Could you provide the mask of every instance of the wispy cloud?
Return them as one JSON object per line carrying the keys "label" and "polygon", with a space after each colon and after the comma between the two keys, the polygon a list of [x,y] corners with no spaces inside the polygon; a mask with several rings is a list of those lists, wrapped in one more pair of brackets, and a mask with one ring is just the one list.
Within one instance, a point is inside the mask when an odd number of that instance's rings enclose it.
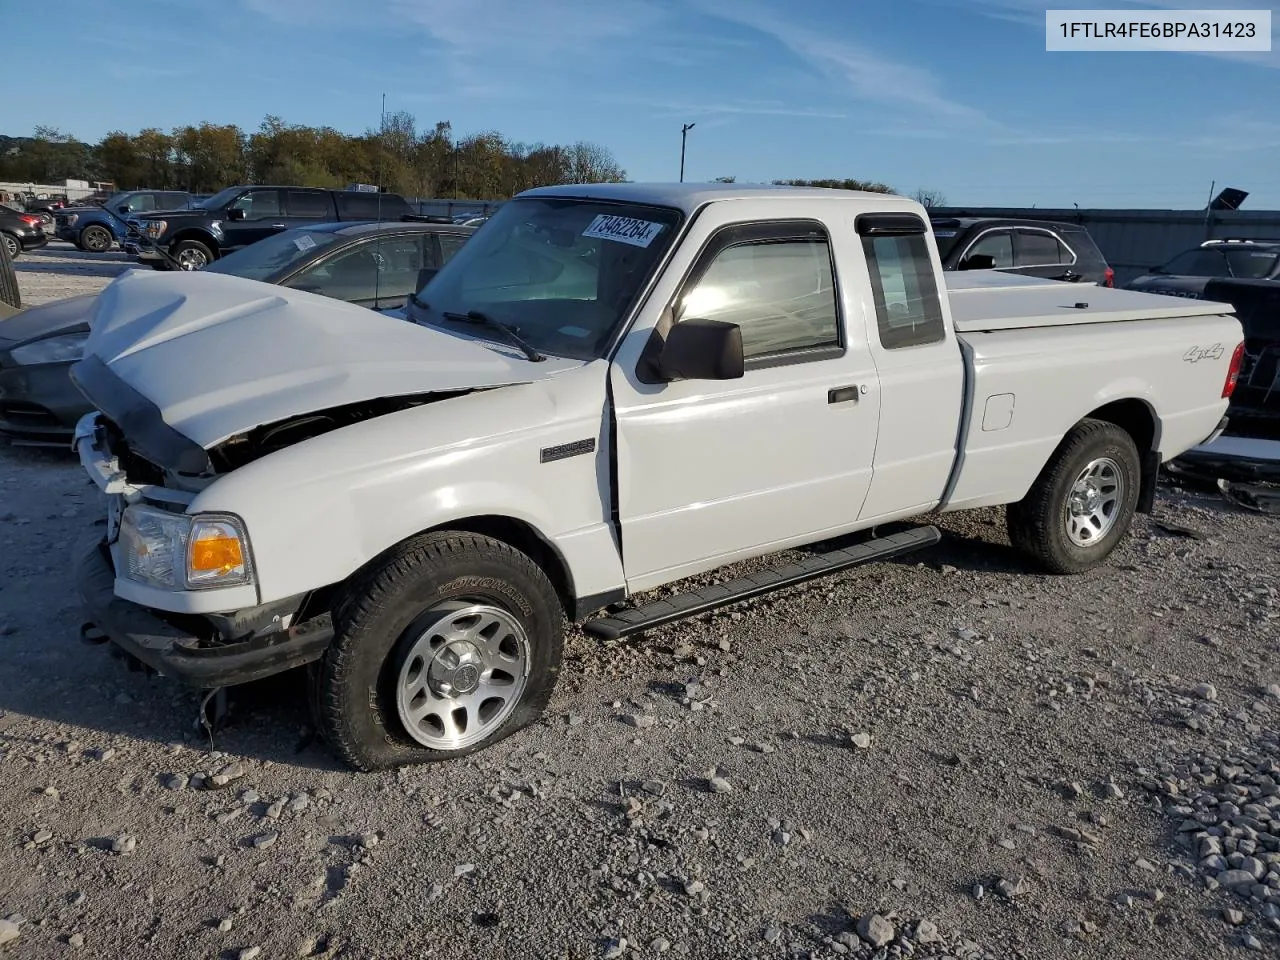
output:
{"label": "wispy cloud", "polygon": [[835,82],[846,96],[873,105],[908,109],[932,121],[952,124],[989,125],[994,122],[982,111],[946,96],[938,79],[927,69],[891,59],[865,45],[835,37],[815,26],[803,26],[796,18],[783,16],[746,0],[699,0],[698,4],[706,13],[769,35],[803,62],[814,65],[828,79]]}

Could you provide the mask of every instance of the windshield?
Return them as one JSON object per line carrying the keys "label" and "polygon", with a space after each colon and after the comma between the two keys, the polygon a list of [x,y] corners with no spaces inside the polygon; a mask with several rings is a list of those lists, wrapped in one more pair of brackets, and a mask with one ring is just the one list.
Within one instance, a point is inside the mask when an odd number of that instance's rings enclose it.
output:
{"label": "windshield", "polygon": [[1156,273],[1176,276],[1225,277],[1230,275],[1227,262],[1220,252],[1210,249],[1194,249],[1176,256],[1161,267]]}
{"label": "windshield", "polygon": [[313,259],[324,250],[341,242],[344,238],[333,232],[323,232],[300,228],[267,237],[224,256],[203,268],[204,272],[228,274],[254,280],[272,282],[275,276],[290,272],[300,265]]}
{"label": "windshield", "polygon": [[427,306],[427,322],[447,323],[443,315],[480,311],[512,329],[538,351],[576,359],[598,358],[674,239],[681,217],[677,210],[632,204],[576,199],[526,198],[506,203],[417,295]]}
{"label": "windshield", "polygon": [[1280,254],[1271,251],[1252,249],[1236,249],[1224,251],[1232,274],[1238,278],[1246,278],[1261,279],[1269,277],[1276,266]]}
{"label": "windshield", "polygon": [[245,188],[240,186],[226,188],[198,205],[204,209],[218,209],[228,206]]}

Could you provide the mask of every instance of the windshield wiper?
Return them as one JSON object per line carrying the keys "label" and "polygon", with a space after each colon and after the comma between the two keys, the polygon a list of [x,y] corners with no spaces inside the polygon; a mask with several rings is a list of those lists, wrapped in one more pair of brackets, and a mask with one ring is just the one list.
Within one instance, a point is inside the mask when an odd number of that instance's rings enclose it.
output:
{"label": "windshield wiper", "polygon": [[538,352],[517,334],[512,326],[501,322],[478,310],[471,310],[466,313],[442,312],[441,316],[446,320],[467,323],[487,328],[501,334],[508,343],[517,348],[532,362],[541,362],[547,358]]}

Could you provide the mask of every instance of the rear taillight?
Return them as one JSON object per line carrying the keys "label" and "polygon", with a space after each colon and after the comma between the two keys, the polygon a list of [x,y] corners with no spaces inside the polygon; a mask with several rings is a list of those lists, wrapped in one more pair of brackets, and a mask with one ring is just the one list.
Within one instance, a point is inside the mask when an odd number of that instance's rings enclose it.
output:
{"label": "rear taillight", "polygon": [[1113,288],[1115,275],[1113,268],[1108,266],[1105,270],[1104,277],[1104,286]]}
{"label": "rear taillight", "polygon": [[30,226],[34,226],[39,225],[42,221],[40,217],[31,215],[20,215],[19,219]]}
{"label": "rear taillight", "polygon": [[1233,352],[1222,393],[1222,398],[1230,398],[1236,388],[1244,357],[1245,345],[1242,340],[1237,346]]}

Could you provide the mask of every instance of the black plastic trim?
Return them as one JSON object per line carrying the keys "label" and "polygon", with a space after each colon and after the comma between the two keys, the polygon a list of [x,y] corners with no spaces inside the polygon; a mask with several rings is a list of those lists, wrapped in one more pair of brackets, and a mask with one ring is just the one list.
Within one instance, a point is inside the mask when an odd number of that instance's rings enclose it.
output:
{"label": "black plastic trim", "polygon": [[925,223],[919,216],[909,213],[880,213],[859,215],[855,220],[855,230],[860,236],[913,235],[924,235],[927,231]]}
{"label": "black plastic trim", "polygon": [[573,602],[573,608],[570,612],[570,620],[575,622],[583,620],[587,617],[611,605],[625,601],[627,594],[625,588],[619,588],[590,596],[575,598]]}
{"label": "black plastic trim", "polygon": [[1149,514],[1153,512],[1156,496],[1158,480],[1163,459],[1159,451],[1147,451],[1141,453],[1141,475],[1138,500],[1136,504],[1135,511],[1140,514]]}
{"label": "black plastic trim", "polygon": [[719,608],[810,581],[863,564],[889,559],[937,544],[941,539],[941,532],[935,526],[926,526],[867,541],[848,548],[813,555],[799,562],[753,574],[700,590],[678,595],[587,622],[583,627],[584,632],[602,639],[613,640],[635,633],[663,626]]}
{"label": "black plastic trim", "polygon": [[90,354],[70,366],[69,374],[72,381],[90,403],[113,421],[139,455],[156,466],[188,474],[198,474],[211,471],[211,465],[206,451],[165,422],[158,407],[111,371],[99,357]]}

